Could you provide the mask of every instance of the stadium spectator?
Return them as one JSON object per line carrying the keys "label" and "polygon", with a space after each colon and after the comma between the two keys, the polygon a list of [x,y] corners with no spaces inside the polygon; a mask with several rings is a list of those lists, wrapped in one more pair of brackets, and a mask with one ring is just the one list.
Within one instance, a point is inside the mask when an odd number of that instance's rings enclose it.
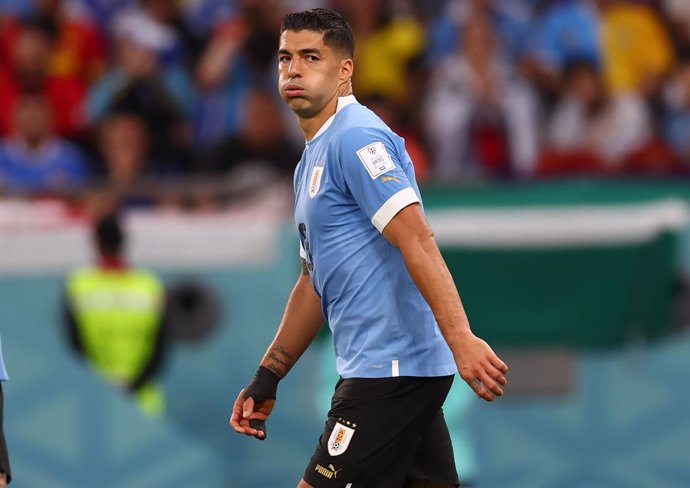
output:
{"label": "stadium spectator", "polygon": [[548,102],[552,102],[559,96],[565,67],[578,60],[586,60],[597,66],[601,65],[601,45],[599,37],[600,18],[598,9],[590,2],[583,2],[579,0],[556,0],[548,4],[541,14],[537,16],[533,24],[533,33],[530,39],[526,60],[522,66],[526,75]]}
{"label": "stadium spectator", "polygon": [[29,7],[19,13],[24,13],[23,17],[11,16],[0,30],[0,41],[2,51],[6,53],[10,50],[21,30],[22,19],[45,26],[54,32],[55,39],[49,62],[49,75],[59,77],[75,77],[83,83],[90,83],[98,77],[106,67],[107,49],[106,39],[96,24],[87,16],[81,14],[77,4],[73,1],[55,0],[34,0],[25,2]]}
{"label": "stadium spectator", "polygon": [[256,171],[258,166],[288,178],[292,176],[301,154],[301,147],[297,147],[289,137],[283,120],[281,108],[274,92],[263,89],[254,89],[247,95],[241,130],[235,135],[229,136],[213,147],[201,162],[202,172],[220,174],[244,170]]}
{"label": "stadium spectator", "polygon": [[165,67],[183,65],[194,59],[201,48],[201,42],[187,27],[183,18],[179,3],[167,0],[139,0],[131,8],[124,11],[114,19],[114,36],[119,39],[136,37],[141,45],[146,46],[156,58],[158,63]]}
{"label": "stadium spectator", "polygon": [[[553,159],[559,157],[563,165],[562,172],[616,171],[623,159],[650,142],[653,135],[649,110],[641,96],[634,92],[610,94],[607,89],[599,70],[587,60],[572,63],[567,69],[565,77],[565,90],[555,109],[547,126],[547,153],[552,162],[546,166],[559,166]],[[547,173],[561,172],[552,167]],[[575,159],[566,156],[575,153]],[[578,160],[582,166],[578,167]]]}
{"label": "stadium spectator", "polygon": [[7,63],[0,63],[0,134],[7,135],[11,124],[15,104],[22,93],[41,93],[50,100],[54,116],[55,131],[62,136],[77,137],[82,135],[85,128],[85,121],[83,115],[83,104],[86,90],[85,83],[73,76],[60,76],[50,73],[51,56],[54,51],[57,33],[52,25],[41,21],[27,21],[22,24],[11,46],[11,61]]}
{"label": "stadium spectator", "polygon": [[275,62],[278,39],[276,34],[277,28],[274,24],[279,24],[282,11],[279,5],[272,1],[266,2],[243,0],[239,6],[238,13],[217,25],[206,49],[201,57],[196,70],[196,82],[201,92],[199,112],[195,122],[195,137],[198,142],[205,145],[216,144],[222,137],[235,135],[242,125],[243,103],[250,90],[254,87],[275,87]]}
{"label": "stadium spectator", "polygon": [[425,109],[429,144],[436,178],[444,180],[473,179],[481,177],[516,175],[527,176],[531,174],[538,150],[538,119],[537,102],[531,90],[510,65],[506,64],[500,56],[495,33],[488,18],[482,14],[469,19],[462,32],[462,48],[459,55],[448,59],[434,70],[428,90]]}
{"label": "stadium spectator", "polygon": [[601,13],[601,35],[603,51],[603,76],[609,90],[614,94],[636,92],[651,100],[658,96],[662,85],[673,66],[675,59],[670,37],[657,13],[648,5],[622,0],[597,0]]}
{"label": "stadium spectator", "polygon": [[12,137],[4,139],[0,147],[0,185],[9,191],[37,191],[56,190],[78,187],[85,183],[90,174],[90,169],[85,158],[78,148],[53,133],[52,114],[49,102],[41,95],[26,95],[18,101],[15,107],[15,123]]}
{"label": "stadium spectator", "polygon": [[132,185],[141,180],[143,176],[155,174],[155,164],[150,159],[150,136],[145,119],[135,112],[115,111],[108,115],[99,126],[98,152],[101,158],[102,167],[100,169],[105,172],[105,178],[116,190],[125,191],[130,189]]}
{"label": "stadium spectator", "polygon": [[664,99],[666,108],[663,126],[663,133],[666,141],[686,164],[690,164],[690,61],[684,61],[677,69],[674,75],[665,88]]}
{"label": "stadium spectator", "polygon": [[[180,66],[162,66],[155,54],[156,45],[152,43],[149,33],[145,30],[131,31],[128,36],[117,38],[117,55],[116,62],[93,86],[89,94],[88,113],[91,123],[100,120],[116,101],[122,98],[125,92],[135,92],[140,89],[151,92],[145,96],[147,104],[156,106],[155,111],[159,111],[161,106],[167,111],[184,116],[191,116],[195,109],[195,89],[186,71]],[[153,107],[149,106],[141,110],[148,113]]]}
{"label": "stadium spectator", "polygon": [[512,63],[517,63],[525,53],[530,37],[530,28],[532,24],[532,10],[521,0],[449,0],[432,15],[428,28],[428,40],[427,53],[429,62],[434,63],[456,53],[458,48],[457,40],[463,27],[469,19],[476,15],[483,15],[487,16],[496,32],[501,55]]}
{"label": "stadium spectator", "polygon": [[422,54],[425,46],[425,35],[423,27],[414,16],[406,12],[396,12],[390,0],[342,0],[334,3],[345,13],[357,39],[357,46],[355,52],[355,62],[358,67],[354,74],[353,83],[355,92],[360,97],[368,97],[374,95],[381,95],[392,100],[399,100],[405,95],[405,70],[411,60]]}
{"label": "stadium spectator", "polygon": [[136,113],[145,120],[150,136],[151,152],[161,173],[167,175],[186,173],[190,168],[189,147],[191,143],[189,119],[194,110],[196,99],[196,91],[186,71],[180,66],[161,66],[152,50],[147,47],[145,39],[134,36],[118,40],[118,64],[111,68],[93,87],[89,95],[88,115],[92,121],[98,122],[113,111]]}

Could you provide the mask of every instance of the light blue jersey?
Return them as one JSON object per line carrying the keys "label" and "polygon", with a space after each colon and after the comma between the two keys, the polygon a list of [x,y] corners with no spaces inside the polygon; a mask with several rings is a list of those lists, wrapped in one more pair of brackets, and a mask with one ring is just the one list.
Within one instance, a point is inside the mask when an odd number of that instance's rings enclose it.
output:
{"label": "light blue jersey", "polygon": [[339,374],[344,378],[358,377],[373,378],[404,376],[445,376],[457,372],[453,357],[440,331],[430,308],[411,278],[399,250],[390,244],[381,233],[390,220],[403,208],[420,200],[412,163],[404,147],[404,140],[396,135],[371,111],[350,96],[339,99],[337,112],[307,144],[295,174],[295,217],[301,241],[301,255],[307,262],[314,288],[321,298],[323,314],[332,330]]}
{"label": "light blue jersey", "polygon": [[4,364],[2,349],[2,344],[1,335],[0,338],[0,381],[5,381],[9,379],[9,377]]}

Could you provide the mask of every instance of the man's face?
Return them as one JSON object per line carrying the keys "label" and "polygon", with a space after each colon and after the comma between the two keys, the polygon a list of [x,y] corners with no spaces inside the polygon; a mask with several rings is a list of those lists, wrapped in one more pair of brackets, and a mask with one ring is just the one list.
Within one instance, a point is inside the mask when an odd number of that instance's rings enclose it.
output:
{"label": "man's face", "polygon": [[338,86],[345,81],[345,76],[342,71],[342,66],[345,61],[342,56],[325,45],[321,33],[307,30],[297,31],[284,31],[281,35],[278,55],[279,61],[279,92],[282,98],[299,117],[310,118],[321,112],[330,100],[337,96]]}

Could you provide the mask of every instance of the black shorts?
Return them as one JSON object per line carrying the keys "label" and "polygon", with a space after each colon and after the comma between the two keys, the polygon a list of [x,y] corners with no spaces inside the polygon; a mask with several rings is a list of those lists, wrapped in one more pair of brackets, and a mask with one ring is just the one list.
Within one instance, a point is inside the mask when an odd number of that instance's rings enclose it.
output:
{"label": "black shorts", "polygon": [[316,488],[401,488],[406,479],[416,479],[459,486],[451,442],[441,408],[453,381],[453,376],[440,377],[359,378],[342,379],[337,383],[324,431],[304,475],[304,480]]}

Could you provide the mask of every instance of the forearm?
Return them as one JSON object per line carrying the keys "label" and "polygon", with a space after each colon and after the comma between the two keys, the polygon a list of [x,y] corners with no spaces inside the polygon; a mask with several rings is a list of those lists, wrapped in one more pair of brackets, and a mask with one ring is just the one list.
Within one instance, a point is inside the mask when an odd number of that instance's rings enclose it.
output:
{"label": "forearm", "polygon": [[456,357],[459,350],[459,344],[466,335],[471,334],[469,322],[453,279],[438,248],[432,233],[430,231],[428,236],[413,240],[400,246],[404,261],[413,280],[428,303],[433,312],[443,336]]}
{"label": "forearm", "polygon": [[281,378],[285,376],[315,338],[324,321],[321,309],[320,299],[313,288],[309,275],[302,274],[295,285],[288,300],[283,317],[275,337],[261,361],[261,365],[272,371]]}

